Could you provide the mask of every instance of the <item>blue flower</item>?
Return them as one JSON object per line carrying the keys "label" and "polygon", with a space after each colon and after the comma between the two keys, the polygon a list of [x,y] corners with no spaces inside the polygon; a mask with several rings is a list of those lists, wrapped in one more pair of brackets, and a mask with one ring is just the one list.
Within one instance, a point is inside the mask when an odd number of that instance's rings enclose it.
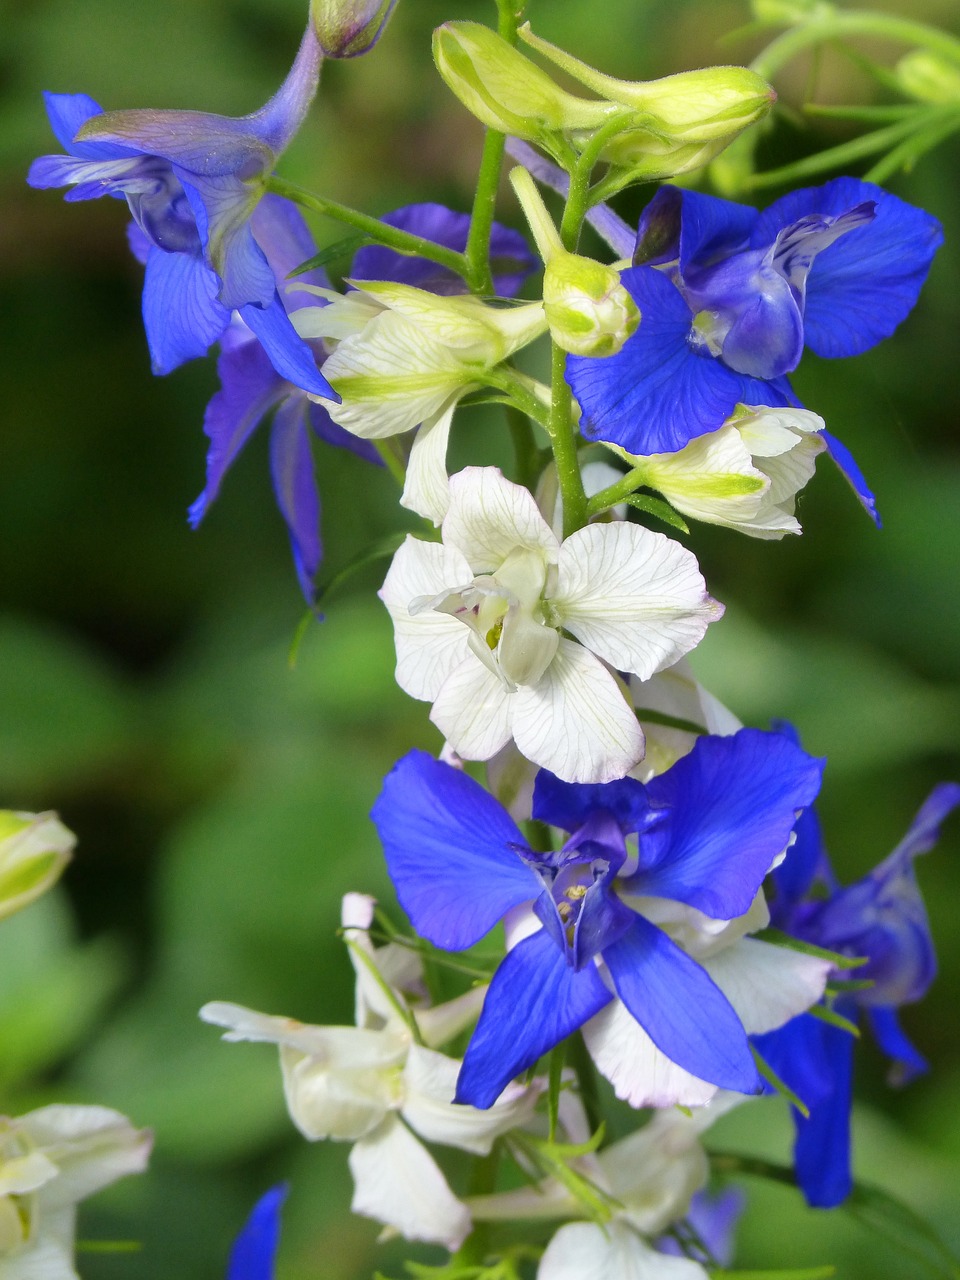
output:
{"label": "blue flower", "polygon": [[[943,235],[937,220],[872,184],[841,177],[824,185],[792,192],[761,213],[748,206],[668,186],[661,188],[641,217],[633,266],[622,273],[622,281],[638,304],[643,318],[638,330],[617,355],[601,359],[574,356],[567,361],[567,378],[583,410],[582,432],[588,438],[616,443],[633,455],[676,452],[698,436],[718,429],[738,404],[775,406],[799,405],[786,376],[798,366],[805,344],[818,355],[833,358],[861,354],[892,333],[913,307]],[[846,447],[825,433],[829,450],[874,519],[873,498]]]}
{"label": "blue flower", "polygon": [[[743,1026],[730,1004],[702,967],[626,899],[667,898],[723,921],[746,913],[773,860],[785,847],[797,813],[816,796],[822,766],[785,737],[747,729],[729,738],[705,737],[671,769],[645,785],[633,779],[594,785],[567,784],[542,770],[536,780],[533,816],[572,833],[560,852],[535,852],[502,806],[466,775],[418,751],[406,755],[389,775],[372,813],[400,901],[420,935],[452,951],[471,947],[513,908],[530,902],[542,928],[512,948],[495,973],[459,1076],[456,1100],[489,1108],[508,1082],[601,1010],[613,997],[595,962],[601,959],[623,1004],[666,1057],[701,1079],[743,1093],[759,1085]],[[628,851],[627,836],[638,835],[638,852]]]}
{"label": "blue flower", "polygon": [[[833,1004],[835,1011],[853,1022],[864,1012],[881,1049],[892,1059],[891,1083],[905,1083],[928,1067],[900,1027],[896,1009],[923,997],[936,973],[936,960],[926,912],[913,869],[913,858],[935,847],[941,823],[960,802],[960,784],[939,784],[927,798],[900,844],[884,861],[856,883],[840,888],[830,865],[815,812],[807,809],[798,823],[796,843],[774,875],[778,894],[771,906],[773,923],[803,940],[844,955],[866,957],[867,964],[852,971],[853,978],[872,981],[871,987],[844,995]],[[850,1150],[850,1111],[852,1100],[853,1036],[806,1013],[778,1030],[756,1038],[757,1047],[771,1066],[811,1111],[808,1119],[794,1109],[796,1175],[809,1204],[822,1208],[840,1204],[851,1191]]]}
{"label": "blue flower", "polygon": [[253,215],[263,194],[266,176],[299,127],[315,93],[321,59],[315,35],[309,26],[293,66],[280,91],[261,110],[239,119],[192,111],[144,110],[105,112],[86,94],[45,94],[52,129],[68,154],[42,156],[31,165],[27,182],[39,188],[69,186],[68,201],[110,197],[126,200],[136,227],[132,244],[146,263],[142,313],[154,370],[161,375],[206,352],[227,327],[235,310],[258,336],[279,374],[309,391],[337,399],[318,371],[309,348],[294,331],[278,294],[277,281],[257,236]]}
{"label": "blue flower", "polygon": [[[375,448],[336,425],[321,405],[309,399],[302,386],[278,372],[261,337],[238,318],[222,334],[218,371],[222,387],[207,405],[203,427],[209,439],[206,485],[187,515],[192,526],[197,527],[218,494],[226,473],[259,423],[271,413],[270,463],[276,500],[288,527],[298,580],[308,604],[314,600],[314,579],[323,556],[319,529],[320,502],[312,451],[312,437],[349,449],[371,462],[380,463]],[[251,218],[258,241],[276,278],[281,280],[317,251],[301,213],[288,201],[272,194],[263,198]],[[293,288],[284,291],[280,310],[316,304],[316,296]],[[311,272],[299,278],[306,285],[327,285],[322,272]],[[315,352],[307,345],[311,362],[325,358],[319,343]]]}
{"label": "blue flower", "polygon": [[281,1207],[286,1197],[288,1188],[284,1184],[271,1189],[260,1198],[237,1237],[231,1250],[227,1273],[227,1280],[272,1280],[279,1241]]}

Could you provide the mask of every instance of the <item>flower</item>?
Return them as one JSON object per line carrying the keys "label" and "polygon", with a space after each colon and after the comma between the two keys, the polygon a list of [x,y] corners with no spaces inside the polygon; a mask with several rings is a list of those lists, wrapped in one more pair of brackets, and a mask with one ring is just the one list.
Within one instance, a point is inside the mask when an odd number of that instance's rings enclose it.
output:
{"label": "flower", "polygon": [[417,955],[396,945],[374,949],[366,932],[372,920],[373,899],[350,893],[344,899],[342,920],[357,975],[357,1024],[354,1028],[313,1026],[220,1002],[207,1003],[199,1013],[204,1020],[228,1029],[224,1039],[277,1043],[290,1117],[307,1140],[330,1139],[354,1142],[348,1162],[356,1185],[351,1209],[395,1228],[407,1238],[436,1242],[455,1250],[470,1231],[470,1212],[454,1195],[440,1169],[417,1137],[487,1155],[496,1137],[528,1119],[539,1095],[540,1086],[509,1086],[486,1113],[452,1104],[458,1063],[429,1047],[450,1038],[476,1016],[477,991],[433,1009],[412,1008],[405,993],[423,986]]}
{"label": "flower", "polygon": [[[843,955],[867,959],[851,976],[873,983],[868,988],[844,994],[832,1007],[842,1016],[855,1021],[863,1011],[883,1051],[893,1060],[891,1083],[904,1083],[926,1069],[926,1063],[899,1026],[897,1008],[922,998],[936,974],[936,961],[926,913],[913,868],[913,859],[935,847],[941,823],[960,802],[960,784],[937,785],[920,809],[903,840],[883,862],[854,884],[841,888],[833,875],[815,812],[808,809],[798,825],[797,843],[774,874],[778,893],[773,905],[773,922],[804,940]],[[794,1109],[796,1173],[808,1203],[822,1208],[840,1204],[851,1191],[850,1152],[850,1116],[854,1041],[849,1032],[806,1015],[759,1039],[758,1046],[775,1070],[811,1111],[808,1119]],[[809,895],[818,880],[827,892]]]}
{"label": "flower", "polygon": [[73,1263],[76,1204],[125,1175],[145,1170],[153,1139],[149,1130],[137,1130],[118,1112],[99,1106],[50,1105],[16,1118],[0,1117],[0,1280],[77,1280]]}
{"label": "flower", "polygon": [[[746,729],[729,738],[704,737],[672,769],[645,785],[631,778],[599,785],[571,785],[542,770],[535,785],[533,818],[573,833],[559,852],[532,850],[507,812],[471,778],[421,752],[410,752],[393,768],[372,811],[398,898],[418,933],[440,947],[459,951],[473,945],[501,919],[532,902],[534,918],[505,958],[492,980],[457,1083],[457,1100],[488,1107],[507,1083],[612,1003],[615,990],[630,1020],[671,1063],[710,1086],[750,1093],[759,1083],[741,1019],[706,970],[664,931],[672,917],[684,923],[684,911],[713,922],[714,934],[753,909],[762,880],[787,845],[797,813],[816,796],[822,766],[781,735]],[[618,1061],[618,1026],[594,1027],[597,1065],[636,1104],[663,1105],[678,1083],[649,1078],[638,1086],[628,1078],[641,1054],[636,1044],[629,1047],[630,1062]],[[819,997],[829,966],[818,960],[808,974],[796,969],[789,980],[804,987],[800,1009]],[[779,995],[762,989],[772,975],[760,969],[726,976],[731,985],[759,987],[760,1003]],[[627,849],[626,838],[637,835],[637,853]]]}
{"label": "flower", "polygon": [[524,756],[569,781],[606,781],[622,776],[643,757],[643,735],[616,678],[604,664],[647,678],[694,647],[723,608],[708,595],[693,556],[668,538],[626,521],[586,526],[561,543],[541,515],[529,491],[507,481],[495,468],[468,468],[450,479],[450,506],[442,524],[443,544],[408,538],[396,554],[380,594],[394,621],[398,683],[411,696],[433,702],[431,718],[457,752],[467,759],[487,760],[513,738]]}
{"label": "flower", "polygon": [[0,810],[0,919],[7,917],[34,901],[55,884],[72,855],[77,839],[51,812],[36,814]]}
{"label": "flower", "polygon": [[68,154],[43,156],[32,163],[27,181],[36,188],[70,186],[69,200],[95,199],[106,195],[126,200],[133,218],[132,246],[146,266],[142,313],[155,372],[162,374],[203,353],[223,334],[235,309],[261,340],[279,374],[312,393],[336,397],[317,370],[311,352],[292,329],[277,291],[277,281],[259,241],[252,216],[264,192],[266,176],[301,124],[315,93],[321,58],[313,28],[309,25],[292,68],[279,92],[261,109],[240,119],[193,111],[143,110],[105,112],[86,94],[45,94],[52,129]]}
{"label": "flower", "polygon": [[287,1194],[287,1186],[280,1185],[266,1192],[255,1205],[232,1247],[227,1273],[227,1280],[273,1280],[280,1229],[280,1211]]}
{"label": "flower", "polygon": [[[891,334],[913,307],[943,235],[935,218],[870,183],[841,177],[819,187],[802,189],[780,199],[761,214],[748,206],[667,186],[658,192],[641,217],[633,266],[620,277],[643,313],[644,322],[619,353],[600,361],[585,357],[568,358],[566,375],[584,413],[581,428],[586,437],[611,442],[636,455],[676,452],[697,437],[719,429],[738,404],[780,407],[797,403],[786,377],[798,364],[805,344],[819,355],[834,358],[859,354]],[[873,499],[846,449],[826,433],[821,437],[869,510]]]}
{"label": "flower", "polygon": [[[309,604],[315,594],[314,579],[321,562],[322,548],[319,529],[320,501],[312,450],[314,436],[331,444],[347,448],[374,463],[380,462],[375,448],[334,424],[323,406],[309,399],[306,391],[277,371],[260,339],[238,315],[222,336],[218,370],[221,386],[206,408],[203,427],[209,440],[206,487],[189,509],[188,520],[196,529],[218,494],[224,477],[257,426],[266,416],[273,414],[270,430],[270,460],[275,495],[288,528],[298,581]],[[252,219],[261,246],[277,279],[282,279],[315,253],[314,243],[300,212],[288,201],[270,193],[261,200]],[[313,299],[297,285],[327,285],[323,272],[311,272],[287,288],[281,302],[283,308],[299,307]],[[322,363],[326,353],[320,348],[310,356]]]}
{"label": "flower", "polygon": [[323,56],[335,58],[347,58],[361,55],[367,52],[376,44],[383,32],[398,0],[311,0],[311,19]]}

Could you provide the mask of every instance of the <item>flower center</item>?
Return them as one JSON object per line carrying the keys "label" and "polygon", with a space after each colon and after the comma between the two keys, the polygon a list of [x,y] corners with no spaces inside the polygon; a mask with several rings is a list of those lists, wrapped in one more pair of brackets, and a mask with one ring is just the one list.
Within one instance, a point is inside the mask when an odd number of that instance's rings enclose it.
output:
{"label": "flower center", "polygon": [[202,247],[195,217],[184,188],[168,162],[158,157],[148,156],[139,162],[132,176],[134,180],[125,182],[123,188],[132,216],[152,242],[167,252],[199,253]]}

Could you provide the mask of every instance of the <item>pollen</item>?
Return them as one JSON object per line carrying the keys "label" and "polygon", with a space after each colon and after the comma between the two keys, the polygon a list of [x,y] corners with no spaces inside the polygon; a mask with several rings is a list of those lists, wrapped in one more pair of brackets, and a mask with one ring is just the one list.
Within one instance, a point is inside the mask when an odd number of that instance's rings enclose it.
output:
{"label": "pollen", "polygon": [[564,897],[572,902],[578,901],[583,899],[587,892],[587,887],[583,885],[572,885],[564,891]]}

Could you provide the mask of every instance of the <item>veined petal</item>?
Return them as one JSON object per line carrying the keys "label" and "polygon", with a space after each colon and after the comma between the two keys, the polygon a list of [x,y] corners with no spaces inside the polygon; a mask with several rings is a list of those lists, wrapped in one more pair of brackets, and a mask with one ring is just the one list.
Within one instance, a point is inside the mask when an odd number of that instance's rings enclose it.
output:
{"label": "veined petal", "polygon": [[320,504],[311,445],[311,434],[307,416],[308,402],[304,396],[290,396],[278,408],[271,428],[270,443],[270,457],[273,485],[279,508],[287,525],[298,579],[305,599],[312,604],[316,590],[314,580],[322,558],[322,546],[319,527]]}
{"label": "veined petal", "polygon": [[[465,642],[467,653],[445,679],[435,699],[430,718],[443,734],[455,751],[465,759],[485,761],[502,749],[511,738],[516,695],[471,652]],[[467,629],[451,618],[454,625],[465,638],[468,634]]]}
{"label": "veined petal", "polygon": [[418,750],[406,754],[388,775],[371,815],[383,844],[389,872],[400,901],[418,932],[442,948],[457,950],[471,946],[485,935],[512,907],[537,897],[543,888],[537,876],[509,846],[525,845],[524,836],[500,804],[468,775]]}
{"label": "veined petal", "polygon": [[671,539],[635,524],[615,522],[587,525],[565,540],[560,550],[557,589],[550,599],[564,626],[588,648],[617,669],[628,671],[644,679],[672,664],[698,644],[710,622],[722,615],[722,607],[709,596],[694,556]]}
{"label": "veined petal", "polygon": [[422,541],[409,535],[394,556],[379,596],[393,618],[397,656],[396,679],[401,688],[413,697],[429,701],[436,699],[448,678],[469,657],[475,665],[480,665],[470,652],[467,629],[451,615],[433,610],[411,613],[410,606],[419,599],[435,597],[444,591],[468,583],[472,577],[470,566],[459,552],[442,544]]}
{"label": "veined petal", "polygon": [[415,1131],[427,1140],[482,1155],[488,1155],[496,1138],[525,1123],[530,1119],[540,1093],[540,1087],[509,1084],[495,1103],[485,1111],[453,1101],[460,1064],[454,1060],[425,1048],[412,1046],[405,1071],[407,1092],[402,1114]]}
{"label": "veined petal", "polygon": [[867,1009],[868,1018],[876,1040],[882,1050],[892,1061],[888,1076],[888,1083],[897,1086],[908,1083],[917,1076],[929,1070],[929,1065],[902,1030],[896,1009],[888,1006],[875,1006]]}
{"label": "veined petal", "polygon": [[662,931],[639,916],[630,930],[603,952],[619,997],[658,1047],[682,1067],[720,1086],[744,1093],[755,1092],[760,1083],[743,1028],[732,1007],[701,966],[679,949]]}
{"label": "veined petal", "polygon": [[57,1176],[39,1190],[44,1209],[52,1213],[67,1209],[127,1174],[142,1172],[146,1167],[153,1143],[153,1136],[150,1130],[137,1130],[126,1117],[113,1109],[100,1106],[52,1104],[32,1111],[13,1122],[27,1139],[27,1145],[39,1148],[53,1159],[59,1171]]}
{"label": "veined petal", "polygon": [[153,245],[147,258],[142,304],[144,324],[154,373],[167,374],[187,360],[205,355],[210,345],[218,339],[229,322],[231,313],[218,301],[219,283],[217,277],[201,258],[187,253],[169,253]]}
{"label": "veined petal", "polygon": [[286,380],[311,395],[336,399],[336,394],[318,369],[313,351],[294,329],[276,290],[269,306],[261,307],[252,304],[239,307],[240,315],[264,347],[274,367]]}
{"label": "veined petal", "polygon": [[231,310],[246,305],[269,306],[277,289],[277,280],[253,235],[250,219],[260,195],[259,190],[232,175],[199,178],[174,165],[174,172],[181,182],[195,217],[206,257],[221,279],[220,301]]}
{"label": "veined petal", "polygon": [[513,696],[513,735],[521,754],[565,781],[583,783],[607,782],[623,777],[643,756],[644,738],[636,717],[617,681],[594,655],[575,642],[561,638],[553,661],[535,686],[523,686]]}
{"label": "veined petal", "polygon": [[300,211],[292,201],[268,192],[259,201],[251,217],[251,227],[256,241],[266,258],[277,281],[285,307],[288,311],[313,304],[313,296],[301,287],[307,285],[329,287],[330,282],[323,269],[316,269],[287,280],[293,271],[317,252],[313,237]]}
{"label": "veined petal", "polygon": [[441,524],[449,509],[449,481],[446,463],[447,446],[456,405],[455,401],[436,415],[425,420],[416,432],[409,456],[403,492],[400,500],[401,505],[432,521],[436,526]]}
{"label": "veined petal", "polygon": [[493,1105],[508,1083],[600,1010],[612,998],[593,964],[575,972],[566,962],[563,952],[544,929],[519,943],[504,959],[492,980],[477,1027],[467,1049],[458,1082],[456,1100],[485,1109]]}
{"label": "veined petal", "polygon": [[280,1233],[280,1211],[288,1190],[284,1184],[270,1190],[258,1200],[232,1247],[227,1272],[227,1280],[273,1280]]}
{"label": "veined petal", "polygon": [[813,802],[819,789],[823,763],[809,756],[786,736],[745,728],[731,737],[700,737],[689,754],[647,785],[647,799],[652,809],[662,811],[664,818],[643,835],[637,872],[627,882],[630,892],[658,896],[683,902],[715,920],[732,920],[748,911],[758,889],[777,856],[786,849],[798,812]]}
{"label": "veined petal", "polygon": [[824,1058],[831,1080],[830,1092],[813,1104],[809,1120],[795,1112],[796,1138],[794,1149],[794,1160],[796,1176],[808,1204],[821,1208],[833,1208],[847,1198],[852,1188],[850,1160],[853,1056],[854,1037],[840,1028],[819,1022],[818,1027]]}
{"label": "veined petal", "polygon": [[663,1254],[651,1248],[626,1224],[615,1220],[601,1227],[592,1223],[570,1223],[560,1228],[552,1238],[541,1260],[536,1280],[708,1280],[707,1272],[697,1263],[684,1258]]}
{"label": "veined petal", "polygon": [[571,832],[579,830],[597,810],[604,810],[614,816],[625,833],[639,831],[649,809],[644,786],[633,777],[625,777],[616,781],[591,785],[565,783],[544,768],[537,775],[534,786],[532,815],[535,819]]}
{"label": "veined petal", "polygon": [[745,936],[733,945],[703,960],[703,967],[730,1002],[748,1035],[761,1034],[775,1030],[805,1011],[822,997],[832,969],[830,962],[786,947],[777,946]]}
{"label": "veined petal", "polygon": [[395,1116],[388,1116],[378,1129],[356,1143],[350,1152],[349,1164],[355,1187],[351,1208],[353,1212],[364,1215],[394,1228],[407,1239],[442,1244],[452,1251],[458,1248],[470,1230],[470,1218],[466,1207],[457,1200],[432,1156]]}
{"label": "veined petal", "polygon": [[444,544],[457,548],[467,560],[474,574],[494,573],[512,552],[522,549],[541,553],[546,563],[556,563],[560,544],[541,514],[531,493],[523,487],[507,480],[498,469],[491,467],[468,467],[450,478],[450,505],[443,523]]}
{"label": "veined petal", "polygon": [[45,91],[43,95],[51,128],[61,145],[70,155],[85,159],[104,160],[139,155],[137,148],[123,147],[113,143],[79,143],[74,141],[77,132],[90,118],[102,114],[103,109],[95,100],[85,94],[60,94]]}
{"label": "veined petal", "polygon": [[212,177],[243,174],[247,179],[272,168],[274,157],[269,147],[251,132],[245,119],[227,117],[211,113],[175,110],[136,109],[104,112],[87,119],[79,131],[78,143],[113,143],[147,155],[159,156],[197,176]]}

